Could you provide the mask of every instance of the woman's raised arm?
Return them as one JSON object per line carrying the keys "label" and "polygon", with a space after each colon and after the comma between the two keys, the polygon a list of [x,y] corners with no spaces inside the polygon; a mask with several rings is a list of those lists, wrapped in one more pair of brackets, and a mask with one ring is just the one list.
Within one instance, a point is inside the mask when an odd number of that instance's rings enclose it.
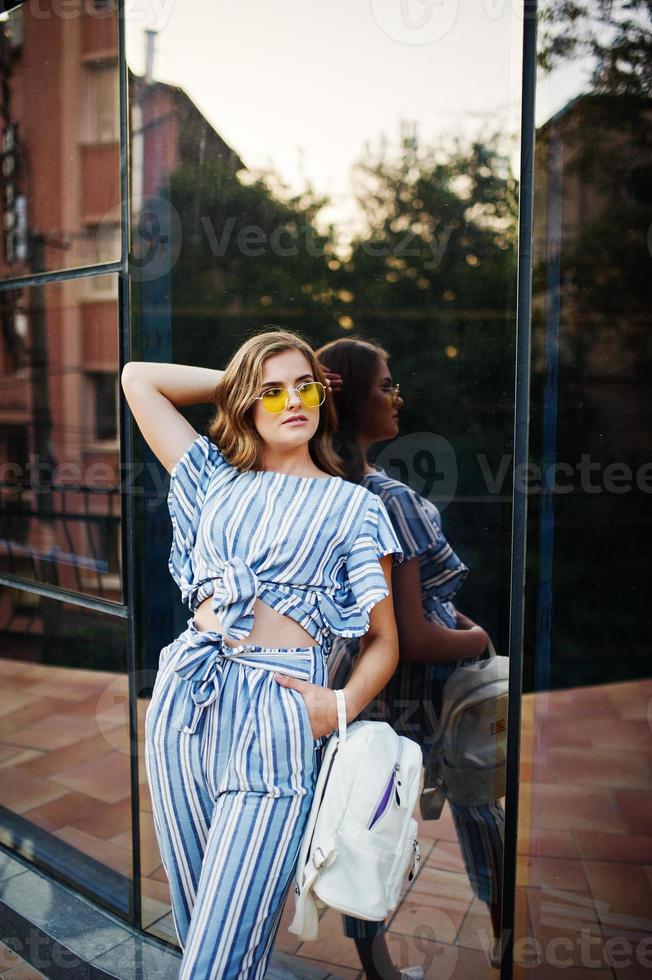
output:
{"label": "woman's raised arm", "polygon": [[143,437],[161,463],[170,472],[198,434],[176,407],[213,401],[215,389],[224,372],[220,370],[194,366],[165,363],[133,361],[125,364],[121,376],[121,383],[127,401]]}

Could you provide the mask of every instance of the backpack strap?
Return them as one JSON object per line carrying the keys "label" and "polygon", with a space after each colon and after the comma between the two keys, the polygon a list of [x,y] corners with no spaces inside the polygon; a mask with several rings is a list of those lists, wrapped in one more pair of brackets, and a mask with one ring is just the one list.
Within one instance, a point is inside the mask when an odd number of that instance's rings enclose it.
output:
{"label": "backpack strap", "polygon": [[288,927],[289,931],[299,936],[304,941],[313,941],[318,938],[319,926],[319,913],[313,888],[323,868],[328,866],[334,859],[337,853],[331,840],[325,855],[321,848],[316,848],[306,866],[299,894],[295,884],[295,911],[293,919]]}
{"label": "backpack strap", "polygon": [[343,689],[335,689],[334,693],[336,696],[338,720],[338,733],[339,739],[343,744],[346,740],[347,725],[346,716],[346,701]]}

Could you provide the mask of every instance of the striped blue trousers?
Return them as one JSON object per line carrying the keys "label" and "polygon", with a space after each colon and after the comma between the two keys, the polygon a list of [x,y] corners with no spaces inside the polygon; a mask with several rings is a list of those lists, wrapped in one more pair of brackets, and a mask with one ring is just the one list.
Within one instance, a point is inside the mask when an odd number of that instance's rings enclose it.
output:
{"label": "striped blue trousers", "polygon": [[[425,759],[432,743],[435,719],[440,714],[444,684],[460,662],[429,664],[400,661],[396,671],[386,686],[358,717],[387,721],[398,733],[419,742]],[[504,840],[504,811],[499,801],[476,806],[463,806],[449,802],[467,874],[474,894],[485,903],[499,902],[501,893]],[[359,640],[336,638],[328,664],[332,687],[341,687],[346,683],[359,652]],[[342,915],[344,934],[350,938],[371,938],[388,929],[384,921],[373,922]]]}
{"label": "striped blue trousers", "polygon": [[273,670],[325,686],[329,681],[323,646],[276,648],[250,644],[229,647],[218,632],[197,630],[191,617],[186,630],[162,651],[145,725],[145,761],[152,799],[154,823],[163,864],[169,880],[174,923],[183,952],[179,980],[263,980],[286,895],[292,880],[302,836],[312,801],[325,737],[314,739],[305,702],[300,692],[282,686],[273,679]]}

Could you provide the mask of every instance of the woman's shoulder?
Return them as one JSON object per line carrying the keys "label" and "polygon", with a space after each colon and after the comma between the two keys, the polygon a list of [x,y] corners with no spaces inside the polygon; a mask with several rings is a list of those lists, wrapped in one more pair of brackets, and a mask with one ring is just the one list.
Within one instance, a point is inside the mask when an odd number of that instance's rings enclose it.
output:
{"label": "woman's shoulder", "polygon": [[386,505],[401,508],[413,509],[415,506],[426,511],[434,517],[439,518],[439,512],[436,506],[429,498],[425,497],[409,485],[388,475],[383,469],[377,467],[374,472],[366,473],[364,479],[364,485],[371,492],[378,495]]}
{"label": "woman's shoulder", "polygon": [[454,554],[442,531],[440,512],[433,502],[408,485],[387,475],[384,470],[377,468],[375,472],[366,475],[365,484],[380,497],[389,515],[406,555],[412,557],[429,552],[439,557],[445,553]]}

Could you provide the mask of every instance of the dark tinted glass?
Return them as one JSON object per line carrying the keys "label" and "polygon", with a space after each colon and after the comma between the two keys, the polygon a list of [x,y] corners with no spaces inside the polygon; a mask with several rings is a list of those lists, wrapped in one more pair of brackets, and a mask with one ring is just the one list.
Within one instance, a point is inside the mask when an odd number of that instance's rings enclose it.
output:
{"label": "dark tinted glass", "polygon": [[78,0],[72,3],[22,3],[0,19],[0,62],[2,73],[2,203],[3,223],[0,245],[0,278],[6,279],[43,272],[92,265],[120,258],[120,238],[118,18],[117,4]]}
{"label": "dark tinted glass", "polygon": [[0,339],[1,373],[0,508],[2,539],[0,569],[3,573],[114,601],[122,602],[121,516],[117,394],[118,386],[118,317],[116,276],[101,276],[13,289],[0,292],[0,308],[4,328]]}
{"label": "dark tinted glass", "polygon": [[532,395],[532,467],[530,475],[529,577],[519,844],[519,913],[515,949],[518,975],[588,975],[590,967],[620,978],[649,973],[651,882],[643,867],[652,857],[652,782],[650,769],[651,621],[648,602],[651,474],[649,431],[652,424],[650,322],[650,228],[652,220],[652,117],[649,84],[650,6],[619,1],[612,4],[542,4],[539,39],[542,68],[539,82],[536,159]]}
{"label": "dark tinted glass", "polygon": [[[225,10],[205,2],[164,9],[150,35],[137,22],[127,20],[133,270],[131,277],[135,359],[222,367],[249,334],[271,324],[297,329],[316,348],[330,340],[349,337],[376,339],[387,350],[392,379],[401,383],[400,422],[396,439],[376,441],[369,457],[439,507],[447,537],[471,570],[458,607],[489,630],[500,652],[506,652],[516,270],[515,257],[521,21],[508,7],[476,11],[457,4],[434,4],[421,14],[383,1],[358,8],[338,1],[327,9],[270,3]],[[456,969],[491,974],[484,949],[492,936],[488,909],[469,884],[449,806],[440,821],[422,821],[423,869],[411,892],[412,912],[397,913],[389,945],[400,964],[443,962],[437,942],[442,941],[450,977]],[[154,672],[160,649],[185,627],[188,614],[166,569],[171,532],[151,453],[137,440],[148,473],[142,532],[147,630],[143,638],[144,669]],[[162,936],[170,933],[158,866],[142,882],[148,921]],[[211,406],[195,406],[187,414],[201,432]],[[293,942],[283,925],[277,943]]]}
{"label": "dark tinted glass", "polygon": [[0,841],[83,892],[125,915],[130,913],[132,848],[129,720],[125,621],[27,592],[4,587],[0,591],[0,677],[0,757],[2,793],[0,804]]}

